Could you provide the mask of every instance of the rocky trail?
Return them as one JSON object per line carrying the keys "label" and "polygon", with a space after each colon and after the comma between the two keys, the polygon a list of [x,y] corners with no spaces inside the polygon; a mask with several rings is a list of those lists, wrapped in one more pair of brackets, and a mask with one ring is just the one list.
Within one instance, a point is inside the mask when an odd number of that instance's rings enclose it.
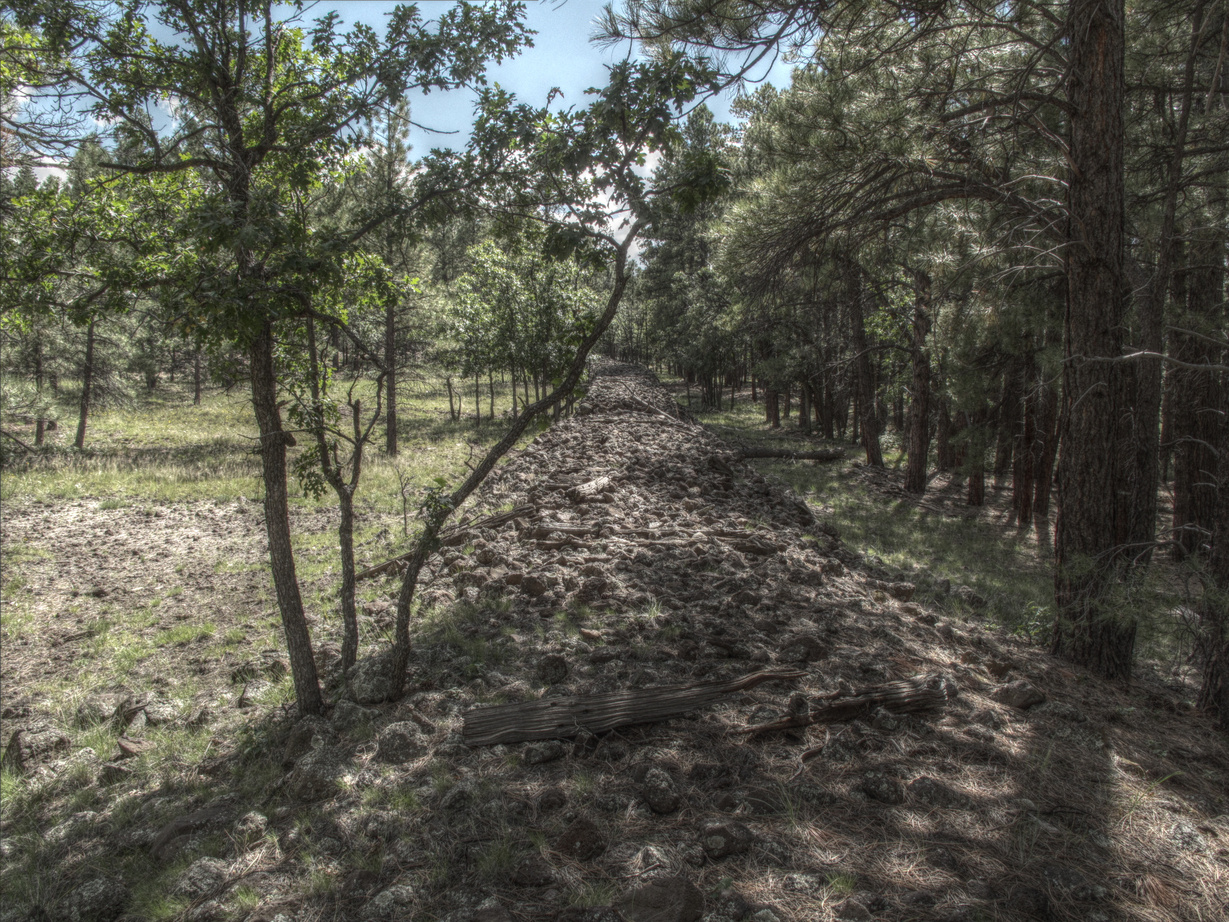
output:
{"label": "rocky trail", "polygon": [[[576,415],[553,426],[492,476],[425,578],[409,696],[380,704],[379,656],[363,659],[330,716],[291,722],[275,711],[262,717],[266,755],[223,744],[198,769],[211,784],[137,795],[144,806],[90,816],[88,841],[183,868],[175,882],[192,922],[341,919],[470,922],[802,922],[812,920],[1212,920],[1229,914],[1229,751],[1159,683],[1143,680],[1125,690],[1081,677],[1039,649],[977,620],[955,622],[908,580],[861,560],[799,499],[740,459],[740,451],[684,417],[666,392],[641,369],[600,364]],[[487,709],[616,694],[651,703],[655,686],[729,685],[685,713],[593,734],[581,724],[559,738],[466,746],[465,724]],[[66,918],[118,918],[85,861],[58,905]],[[364,608],[366,636],[387,626],[397,585],[394,565],[376,573],[383,599]],[[917,676],[930,683],[926,710],[914,712],[892,696],[866,698],[866,688],[900,689]],[[262,757],[277,767],[258,795],[233,793]],[[787,678],[740,685],[745,676],[766,672]]]}

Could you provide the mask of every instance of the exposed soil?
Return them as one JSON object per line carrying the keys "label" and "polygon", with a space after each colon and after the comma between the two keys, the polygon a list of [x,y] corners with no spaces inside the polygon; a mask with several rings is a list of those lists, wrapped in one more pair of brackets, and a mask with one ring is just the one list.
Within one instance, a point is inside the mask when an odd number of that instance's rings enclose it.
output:
{"label": "exposed soil", "polygon": [[[285,919],[614,920],[799,922],[815,919],[954,920],[1207,920],[1229,914],[1229,746],[1174,691],[1145,676],[1127,689],[1106,685],[979,621],[954,622],[899,575],[870,565],[844,547],[803,502],[737,459],[729,445],[684,418],[656,382],[636,369],[602,365],[577,416],[555,426],[499,470],[422,588],[429,615],[420,627],[410,696],[394,704],[363,701],[381,661],[366,658],[330,718],[299,721],[281,709],[248,711],[261,751],[223,739],[196,771],[212,780],[209,791],[187,784],[120,794],[145,806],[95,812],[66,872],[47,908],[65,918],[86,900],[103,852],[192,863],[177,881],[191,919]],[[80,625],[52,617],[78,591],[84,620],[103,602],[130,607],[144,587],[186,584],[167,612],[218,611],[263,597],[260,570],[218,578],[216,561],[261,561],[257,506],[175,508],[120,532],[102,511],[81,503],[69,518],[48,508],[44,522],[29,510],[5,525],[5,541],[29,539],[55,554],[28,569],[56,638],[33,636],[3,674],[6,689],[72,663],[53,659]],[[466,711],[475,706],[739,676],[769,668],[805,671],[794,683],[767,683],[680,718],[571,739],[469,748],[460,733]],[[934,716],[877,712],[838,724],[754,735],[739,732],[874,684],[924,674],[943,674],[960,693]],[[259,764],[278,768],[259,793],[235,794]],[[389,604],[379,601],[363,609],[368,629],[388,623]],[[496,528],[481,527],[482,516],[513,509],[522,513]],[[200,598],[225,581],[232,596]],[[258,895],[253,906],[238,900],[240,885]]]}

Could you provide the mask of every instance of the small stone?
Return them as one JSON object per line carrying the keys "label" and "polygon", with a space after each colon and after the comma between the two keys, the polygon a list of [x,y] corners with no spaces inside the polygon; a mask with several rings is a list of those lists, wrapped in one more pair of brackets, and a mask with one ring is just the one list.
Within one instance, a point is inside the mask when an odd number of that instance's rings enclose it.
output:
{"label": "small stone", "polygon": [[555,786],[547,789],[541,793],[537,799],[536,804],[539,811],[548,812],[559,809],[567,804],[567,798],[563,791]]}
{"label": "small stone", "polygon": [[238,841],[249,844],[263,837],[268,827],[268,820],[263,814],[253,811],[246,814],[237,821],[234,827],[234,836]]}
{"label": "small stone", "polygon": [[526,746],[523,757],[525,764],[530,765],[544,764],[564,758],[567,751],[563,743],[557,740],[548,740]]}
{"label": "small stone", "polygon": [[107,786],[129,779],[135,774],[133,769],[119,762],[107,762],[102,764],[99,770],[97,780],[100,785]]}
{"label": "small stone", "polygon": [[161,698],[153,698],[145,702],[143,709],[147,722],[150,726],[163,726],[173,724],[179,717],[179,708],[174,702]]}
{"label": "small stone", "polygon": [[641,795],[645,801],[654,812],[660,814],[669,814],[677,811],[681,803],[681,798],[674,781],[670,774],[660,767],[652,767],[646,773],[641,788]]}
{"label": "small stone", "polygon": [[648,881],[614,903],[614,907],[629,922],[697,922],[704,913],[704,897],[700,890],[689,880],[682,876]]}
{"label": "small stone", "polygon": [[299,720],[290,731],[283,753],[283,767],[290,767],[308,752],[325,744],[330,734],[328,726],[318,717],[310,716]]}
{"label": "small stone", "polygon": [[607,848],[607,841],[600,827],[590,819],[582,816],[576,819],[561,835],[557,843],[557,849],[570,857],[584,861],[597,857]]}
{"label": "small stone", "polygon": [[15,730],[3,755],[3,764],[24,772],[32,769],[36,763],[47,759],[57,753],[69,750],[72,744],[70,736],[56,729],[44,726],[36,728]]}
{"label": "small stone", "polygon": [[348,698],[342,698],[335,706],[333,712],[330,716],[330,723],[333,729],[343,733],[371,723],[380,716],[380,711],[376,709],[365,707]]}
{"label": "small stone", "polygon": [[422,732],[418,725],[408,720],[387,725],[380,733],[376,757],[378,761],[393,764],[399,764],[415,760],[426,754],[428,748],[422,738]]}
{"label": "small stone", "polygon": [[536,678],[545,684],[552,685],[562,682],[567,678],[569,671],[568,661],[561,654],[547,654],[539,660],[536,670]]}
{"label": "small stone", "polygon": [[349,695],[357,703],[363,705],[376,704],[388,699],[391,688],[391,653],[384,653],[366,658],[359,661],[347,671],[346,678]]}
{"label": "small stone", "polygon": [[871,726],[878,730],[889,732],[895,731],[900,726],[900,719],[885,708],[879,707],[872,714],[870,720]]}
{"label": "small stone", "polygon": [[850,898],[845,900],[837,910],[837,918],[849,922],[863,922],[872,918],[872,915],[868,908],[859,900],[855,898]]}
{"label": "small stone", "polygon": [[550,590],[548,584],[539,577],[534,575],[524,575],[520,582],[520,587],[521,591],[532,598],[538,598]]}
{"label": "small stone", "polygon": [[725,820],[716,820],[705,823],[700,829],[699,842],[708,858],[715,860],[746,852],[754,840],[754,836],[748,828],[741,823]]}
{"label": "small stone", "polygon": [[368,919],[375,920],[393,919],[404,914],[414,901],[416,894],[415,888],[407,884],[398,884],[387,888],[379,893],[366,903],[363,909],[363,916]]}
{"label": "small stone", "polygon": [[114,705],[99,697],[88,697],[81,702],[76,710],[75,721],[80,728],[89,728],[105,722],[110,718],[114,711]]}
{"label": "small stone", "polygon": [[1045,702],[1046,695],[1025,680],[1018,680],[1004,686],[994,693],[995,700],[1021,710],[1025,710]]}
{"label": "small stone", "polygon": [[342,762],[339,754],[333,747],[322,747],[313,750],[301,758],[287,778],[286,791],[292,797],[301,801],[311,801],[326,800],[340,793],[339,783],[343,770]]}
{"label": "small stone", "polygon": [[912,582],[892,582],[888,587],[888,593],[894,598],[902,602],[910,602],[915,594],[916,588]]}
{"label": "small stone", "polygon": [[537,888],[549,886],[554,883],[555,877],[554,873],[550,866],[539,856],[534,856],[525,859],[519,863],[510,876],[511,882],[518,886]]}
{"label": "small stone", "polygon": [[867,771],[856,789],[871,799],[889,805],[897,805],[903,803],[905,798],[903,785],[897,780],[881,772],[873,771]]}
{"label": "small stone", "polygon": [[1170,829],[1168,835],[1169,840],[1178,850],[1191,853],[1200,854],[1208,853],[1209,848],[1208,841],[1194,826],[1183,820],[1179,820]]}
{"label": "small stone", "polygon": [[926,776],[920,776],[909,783],[907,787],[910,798],[915,801],[933,807],[957,807],[965,805],[968,801],[965,796],[933,778]]}
{"label": "small stone", "polygon": [[960,585],[955,591],[956,596],[971,608],[978,610],[986,608],[988,604],[987,600],[973,589],[965,585]]}
{"label": "small stone", "polygon": [[129,900],[130,893],[122,881],[108,878],[96,878],[80,885],[69,894],[64,903],[64,915],[71,922],[112,922],[120,916]]}
{"label": "small stone", "polygon": [[197,860],[182,873],[176,882],[174,889],[178,895],[194,899],[222,891],[229,878],[229,868],[226,862],[218,859],[205,857]]}

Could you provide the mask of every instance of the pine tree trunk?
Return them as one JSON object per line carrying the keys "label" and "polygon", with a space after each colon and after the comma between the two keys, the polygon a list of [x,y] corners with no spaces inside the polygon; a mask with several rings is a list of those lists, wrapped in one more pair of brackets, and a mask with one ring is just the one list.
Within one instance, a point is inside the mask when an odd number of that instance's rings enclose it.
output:
{"label": "pine tree trunk", "polygon": [[921,495],[926,491],[930,433],[930,386],[931,370],[926,348],[926,338],[930,330],[930,279],[922,273],[918,274],[912,329],[912,395],[909,416],[908,457],[904,483],[905,492]]}
{"label": "pine tree trunk", "polygon": [[200,406],[202,395],[202,366],[200,349],[196,348],[193,354],[193,406]]}
{"label": "pine tree trunk", "polygon": [[850,324],[850,345],[854,353],[854,365],[857,382],[861,442],[865,449],[868,465],[882,468],[884,464],[880,445],[873,369],[864,324],[860,270],[856,267],[850,267],[850,290],[848,301]]}
{"label": "pine tree trunk", "polygon": [[39,398],[39,415],[36,420],[35,441],[35,446],[43,446],[45,436],[45,420],[41,413],[42,408],[41,399],[44,384],[43,349],[41,336],[36,333],[34,363],[35,361],[34,373],[36,392]]}
{"label": "pine tree trunk", "polygon": [[1127,290],[1124,273],[1124,0],[1070,0],[1068,23],[1069,49],[1068,101],[1072,110],[1069,145],[1067,279],[1058,525],[1056,531],[1056,619],[1051,650],[1109,679],[1130,677],[1137,625],[1110,600],[1118,568],[1114,494],[1118,475],[1116,432],[1121,391],[1115,360],[1121,355],[1121,331]]}
{"label": "pine tree trunk", "polygon": [[779,392],[773,388],[768,388],[765,392],[765,405],[766,421],[772,429],[776,429],[781,427],[780,417]]}
{"label": "pine tree trunk", "polygon": [[323,702],[312,652],[311,640],[297,579],[290,532],[286,460],[287,446],[294,444],[293,437],[283,431],[278,403],[277,380],[274,362],[274,341],[271,321],[266,321],[250,347],[251,378],[253,405],[260,432],[260,451],[265,493],[264,508],[271,567],[286,639],[299,712],[303,716],[322,713]]}
{"label": "pine tree trunk", "polygon": [[92,318],[88,324],[87,333],[86,353],[82,373],[82,387],[79,408],[79,420],[74,444],[77,449],[83,449],[91,401],[94,375],[95,329],[96,321]]}
{"label": "pine tree trunk", "polygon": [[1035,489],[1036,429],[1037,400],[1035,375],[1036,371],[1031,355],[1025,367],[1024,391],[1021,403],[1021,418],[1017,426],[1015,443],[1013,447],[1012,492],[1012,508],[1017,528],[1026,529],[1032,525],[1033,517],[1032,503]]}
{"label": "pine tree trunk", "polygon": [[1018,430],[1021,422],[1020,406],[1022,395],[1020,385],[1018,359],[1013,356],[1004,372],[998,418],[997,440],[993,470],[995,488],[1001,487],[1011,473]]}
{"label": "pine tree trunk", "polygon": [[398,453],[398,413],[397,394],[398,384],[396,370],[396,314],[395,305],[391,302],[386,305],[384,323],[384,370],[385,388],[386,454],[390,457],[396,457]]}

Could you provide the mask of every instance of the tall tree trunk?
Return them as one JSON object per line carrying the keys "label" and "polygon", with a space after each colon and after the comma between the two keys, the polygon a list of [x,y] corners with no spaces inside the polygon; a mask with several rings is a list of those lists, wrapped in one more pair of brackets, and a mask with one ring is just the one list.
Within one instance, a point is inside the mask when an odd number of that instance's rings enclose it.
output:
{"label": "tall tree trunk", "polygon": [[1021,405],[1022,391],[1020,386],[1019,365],[1018,357],[1012,356],[1004,371],[998,416],[997,439],[993,470],[995,488],[1001,487],[1011,473],[1018,430],[1021,423]]}
{"label": "tall tree trunk", "polygon": [[74,445],[78,449],[83,449],[91,401],[94,375],[95,347],[95,331],[96,321],[91,319],[87,328],[87,338],[85,359],[82,371],[82,387],[79,408],[79,418]]}
{"label": "tall tree trunk", "polygon": [[1070,0],[1068,21],[1069,51],[1068,101],[1072,111],[1070,127],[1066,264],[1068,285],[1065,324],[1063,407],[1059,471],[1059,514],[1056,532],[1056,619],[1051,650],[1107,678],[1129,678],[1137,629],[1133,618],[1121,612],[1110,597],[1116,581],[1119,550],[1115,545],[1115,490],[1118,473],[1116,432],[1121,392],[1117,372],[1126,289],[1124,273],[1124,0]]}
{"label": "tall tree trunk", "polygon": [[766,421],[772,429],[780,428],[781,424],[780,417],[780,411],[779,392],[774,388],[767,388],[765,392],[765,407]]}
{"label": "tall tree trunk", "polygon": [[1036,433],[1034,441],[1034,478],[1033,513],[1034,523],[1039,533],[1048,532],[1051,493],[1054,476],[1054,463],[1058,448],[1058,392],[1054,386],[1043,379],[1036,384],[1039,390],[1036,400]]}
{"label": "tall tree trunk", "polygon": [[200,406],[202,395],[202,371],[201,352],[198,346],[193,353],[193,406]]}
{"label": "tall tree trunk", "polygon": [[1033,521],[1032,506],[1035,488],[1035,475],[1037,415],[1036,368],[1034,359],[1030,354],[1023,370],[1023,392],[1020,406],[1021,414],[1013,450],[1012,485],[1012,507],[1016,525],[1023,530],[1029,528]]}
{"label": "tall tree trunk", "polygon": [[950,398],[944,393],[939,400],[939,407],[936,431],[936,467],[939,472],[945,473],[952,470],[955,466],[955,452],[952,440],[954,434],[950,408]]}
{"label": "tall tree trunk", "polygon": [[920,495],[926,491],[930,433],[930,384],[931,372],[929,358],[926,351],[926,338],[931,328],[930,303],[930,278],[923,273],[917,273],[912,330],[912,389],[909,416],[908,456],[904,482],[904,491]]}
{"label": "tall tree trunk", "polygon": [[42,405],[41,401],[44,383],[44,364],[43,347],[41,333],[36,332],[35,337],[34,372],[36,391],[39,402],[38,409],[39,413],[36,419],[35,446],[40,446],[44,444],[45,432],[45,420],[42,414]]}
{"label": "tall tree trunk", "polygon": [[862,299],[861,270],[855,266],[848,266],[850,288],[848,302],[850,325],[850,345],[854,353],[854,364],[858,394],[859,416],[859,427],[868,465],[882,468],[884,464],[880,445],[873,369],[865,329]]}
{"label": "tall tree trunk", "polygon": [[297,579],[290,531],[286,461],[287,446],[294,444],[294,438],[283,430],[278,402],[272,322],[266,320],[249,348],[253,405],[260,433],[260,451],[265,493],[264,508],[271,567],[285,634],[300,716],[319,714],[324,708],[313,656],[310,636]]}
{"label": "tall tree trunk", "polygon": [[398,383],[396,371],[396,305],[390,300],[385,309],[384,328],[384,369],[386,396],[385,402],[386,438],[386,454],[391,457],[398,456],[398,414],[397,393]]}

